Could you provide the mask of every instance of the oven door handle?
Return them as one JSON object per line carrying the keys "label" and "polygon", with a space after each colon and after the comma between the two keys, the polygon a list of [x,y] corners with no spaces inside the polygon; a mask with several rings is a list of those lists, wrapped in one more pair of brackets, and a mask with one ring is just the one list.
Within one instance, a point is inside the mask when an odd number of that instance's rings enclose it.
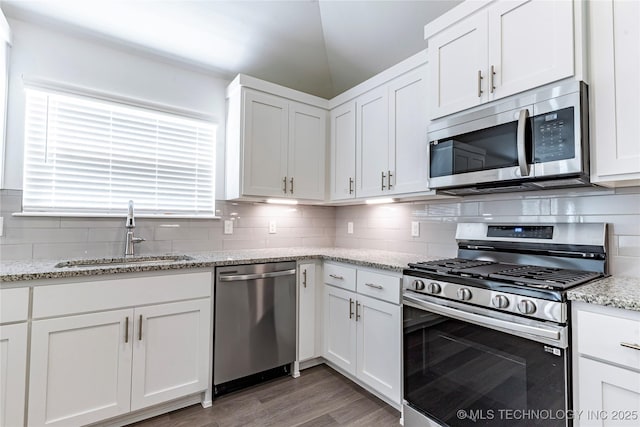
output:
{"label": "oven door handle", "polygon": [[504,331],[512,331],[557,341],[559,345],[563,344],[560,330],[541,326],[537,326],[515,323],[500,319],[494,318],[472,313],[426,301],[406,294],[403,297],[403,302],[418,309],[428,310],[430,312],[463,321],[469,322],[474,324]]}

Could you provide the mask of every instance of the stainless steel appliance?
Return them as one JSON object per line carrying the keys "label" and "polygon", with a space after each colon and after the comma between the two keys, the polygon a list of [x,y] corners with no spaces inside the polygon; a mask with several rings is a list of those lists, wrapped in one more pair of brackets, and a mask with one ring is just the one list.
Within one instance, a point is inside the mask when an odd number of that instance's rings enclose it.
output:
{"label": "stainless steel appliance", "polygon": [[589,185],[589,155],[587,86],[584,82],[571,81],[547,86],[500,101],[488,106],[434,121],[429,125],[430,187],[441,193],[455,195],[468,195],[482,193],[505,192]]}
{"label": "stainless steel appliance", "polygon": [[404,414],[406,427],[425,426],[571,426],[570,321],[566,298],[566,289],[606,275],[606,224],[510,224],[462,223],[457,227],[458,258],[410,264],[403,277]]}
{"label": "stainless steel appliance", "polygon": [[247,265],[236,265],[217,268],[215,285],[214,364],[213,375],[214,395],[218,395],[279,375],[288,373],[295,358],[296,304],[295,282],[296,262],[282,262]]}

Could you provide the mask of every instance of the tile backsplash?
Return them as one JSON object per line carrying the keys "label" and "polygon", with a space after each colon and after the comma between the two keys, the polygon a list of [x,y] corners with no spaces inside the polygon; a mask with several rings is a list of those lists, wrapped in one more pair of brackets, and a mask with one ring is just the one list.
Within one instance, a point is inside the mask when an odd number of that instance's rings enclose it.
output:
{"label": "tile backsplash", "polygon": [[[334,246],[335,226],[335,208],[315,206],[282,206],[257,203],[238,203],[217,201],[217,214],[222,220],[204,219],[155,219],[136,217],[135,235],[147,239],[136,246],[136,254],[150,254],[207,252],[232,249],[273,248],[297,246]],[[99,257],[114,257],[123,255],[125,234],[124,221],[126,214],[124,208],[122,218],[37,217],[11,216],[16,212],[20,212],[22,192],[14,190],[0,190],[0,216],[4,217],[4,233],[0,240],[0,260],[51,259]],[[233,224],[233,234],[223,234],[223,220],[231,220]],[[276,221],[276,234],[269,234],[269,221]]]}
{"label": "tile backsplash", "polygon": [[[640,186],[616,189],[586,189],[442,199],[384,205],[364,205],[335,207],[307,206],[283,206],[249,203],[217,202],[218,215],[224,220],[231,220],[234,225],[233,235],[224,234],[222,220],[202,220],[136,219],[136,235],[147,239],[135,248],[139,254],[202,252],[231,249],[288,247],[297,246],[330,246],[411,252],[436,257],[450,257],[456,254],[455,231],[457,222],[605,222],[609,224],[610,273],[618,275],[640,276]],[[124,217],[116,218],[16,217],[12,213],[21,211],[21,191],[0,190],[0,214],[4,219],[4,233],[0,240],[0,260],[122,256],[124,249]],[[419,237],[411,237],[411,224],[419,221]],[[276,234],[269,234],[269,221],[276,221]],[[353,234],[348,233],[348,222],[353,222]]]}

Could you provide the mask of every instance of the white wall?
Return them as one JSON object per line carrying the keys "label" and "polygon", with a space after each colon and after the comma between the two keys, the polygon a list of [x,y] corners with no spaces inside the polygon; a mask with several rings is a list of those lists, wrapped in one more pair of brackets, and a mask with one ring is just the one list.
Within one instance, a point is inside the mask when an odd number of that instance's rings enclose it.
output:
{"label": "white wall", "polygon": [[196,71],[161,58],[131,50],[116,48],[107,43],[95,39],[83,38],[17,20],[9,19],[13,40],[10,75],[4,189],[22,189],[23,140],[24,136],[24,92],[23,77],[29,79],[44,79],[75,86],[90,88],[94,90],[195,112],[213,117],[218,126],[217,141],[217,169],[216,190],[219,198],[223,193],[225,116],[225,89],[229,81],[213,74]]}

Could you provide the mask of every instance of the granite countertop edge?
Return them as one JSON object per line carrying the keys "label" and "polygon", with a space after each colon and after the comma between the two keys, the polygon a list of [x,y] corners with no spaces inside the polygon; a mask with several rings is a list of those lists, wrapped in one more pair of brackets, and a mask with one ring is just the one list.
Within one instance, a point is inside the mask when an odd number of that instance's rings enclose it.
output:
{"label": "granite countertop edge", "polygon": [[640,278],[636,277],[611,276],[588,283],[569,290],[566,297],[571,301],[575,301],[598,305],[635,311],[640,311]]}
{"label": "granite countertop edge", "polygon": [[[93,266],[79,267],[71,269],[54,267],[61,260],[46,260],[12,261],[0,263],[0,288],[29,287],[35,280],[74,278],[113,275],[128,273],[164,271],[173,271],[182,269],[211,268],[219,266],[269,262],[300,261],[315,259],[353,264],[359,266],[397,272],[402,272],[409,262],[433,260],[444,257],[431,257],[420,254],[377,250],[338,248],[303,248],[296,248],[235,250],[193,254],[179,254],[189,256],[190,260],[168,261],[150,265],[122,264],[115,266]],[[568,300],[636,311],[640,311],[640,278],[632,277],[611,276],[571,289],[567,295]]]}
{"label": "granite countertop edge", "polygon": [[[150,265],[130,264],[106,265],[90,265],[72,268],[55,267],[62,260],[46,260],[10,261],[0,263],[0,286],[7,287],[30,286],[29,281],[53,279],[85,277],[130,273],[202,268],[253,263],[295,261],[318,259],[326,261],[343,262],[361,266],[397,272],[401,272],[410,262],[435,258],[417,254],[376,250],[368,250],[337,248],[291,248],[287,249],[219,251],[206,254],[184,254],[192,259],[174,261],[158,262]],[[137,259],[151,258],[142,256]]]}

